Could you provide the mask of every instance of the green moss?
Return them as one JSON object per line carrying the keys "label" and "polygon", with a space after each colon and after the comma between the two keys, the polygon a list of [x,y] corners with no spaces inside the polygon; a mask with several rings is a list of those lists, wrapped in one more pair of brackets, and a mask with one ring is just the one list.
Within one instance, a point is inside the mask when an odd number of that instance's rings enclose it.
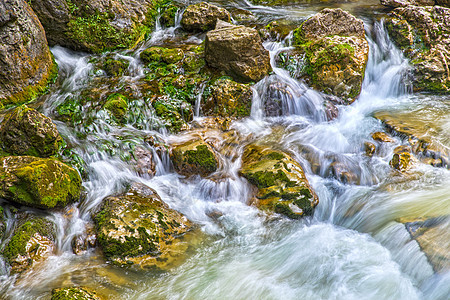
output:
{"label": "green moss", "polygon": [[288,187],[289,186],[291,185],[291,182],[284,172],[280,170],[279,170],[275,173],[276,172],[266,171],[258,171],[254,173],[245,173],[244,176],[253,184],[259,188],[265,188],[279,184],[284,183],[286,183]]}
{"label": "green moss", "polygon": [[54,239],[54,231],[55,229],[53,224],[43,218],[33,218],[25,223],[15,230],[13,235],[11,239],[5,247],[3,253],[4,257],[10,261],[15,258],[19,255],[25,256],[27,254],[26,250],[26,246],[31,237],[36,233],[38,233],[42,236],[45,236],[51,239]]}
{"label": "green moss", "polygon": [[100,298],[94,293],[84,288],[78,287],[70,287],[72,288],[54,289],[52,292],[51,300],[99,300]]}
{"label": "green moss", "polygon": [[111,113],[117,120],[122,120],[127,112],[128,108],[127,98],[123,95],[118,93],[111,94],[113,95],[108,96],[107,100],[103,107],[105,109]]}
{"label": "green moss", "polygon": [[206,145],[200,145],[196,147],[196,150],[189,150],[185,151],[184,155],[186,158],[187,163],[195,165],[200,167],[205,170],[209,172],[214,172],[217,168],[217,163],[214,154],[210,151]]}
{"label": "green moss", "polygon": [[128,67],[129,66],[129,62],[125,60],[123,60],[108,58],[105,62],[103,66],[103,68],[107,75],[112,76],[122,76]]}
{"label": "green moss", "polygon": [[151,47],[141,52],[140,57],[143,61],[143,62],[147,64],[157,62],[162,62],[168,64],[173,64],[179,62],[183,59],[184,55],[183,49],[175,48],[153,47]]}

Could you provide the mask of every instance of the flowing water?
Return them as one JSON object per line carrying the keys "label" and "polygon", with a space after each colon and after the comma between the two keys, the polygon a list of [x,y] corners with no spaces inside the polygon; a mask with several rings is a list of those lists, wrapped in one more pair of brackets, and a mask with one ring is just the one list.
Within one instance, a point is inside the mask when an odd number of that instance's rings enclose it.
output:
{"label": "flowing water", "polygon": [[[293,221],[282,218],[270,218],[247,203],[251,195],[251,186],[238,175],[241,154],[245,141],[222,157],[222,167],[213,176],[221,180],[195,178],[187,181],[173,171],[167,155],[156,156],[156,176],[139,175],[128,162],[126,154],[130,147],[139,146],[155,152],[143,139],[149,134],[169,143],[189,138],[189,133],[172,135],[163,130],[156,131],[152,110],[141,100],[130,106],[144,115],[129,119],[125,128],[112,124],[100,113],[83,116],[93,120],[89,126],[78,125],[71,127],[56,120],[59,130],[76,155],[86,162],[84,185],[86,196],[83,201],[61,212],[46,214],[58,227],[58,253],[18,279],[0,268],[0,297],[8,299],[48,299],[52,288],[75,285],[88,286],[111,299],[414,299],[447,299],[450,294],[450,273],[435,273],[429,261],[399,219],[422,217],[444,217],[443,226],[449,228],[450,202],[450,170],[418,163],[407,175],[399,175],[388,165],[394,148],[404,142],[398,137],[371,159],[364,155],[364,142],[369,141],[371,133],[384,130],[382,124],[372,116],[375,111],[394,111],[413,114],[416,120],[434,129],[433,138],[450,148],[450,106],[447,97],[411,94],[406,80],[409,68],[408,62],[390,41],[380,22],[374,22],[364,13],[370,52],[363,88],[359,99],[349,106],[339,106],[339,118],[328,122],[322,105],[323,95],[290,77],[288,72],[275,66],[275,58],[280,51],[289,47],[289,39],[264,44],[271,54],[274,73],[255,85],[251,116],[230,125],[246,141],[259,140],[292,153],[302,165],[320,201],[313,218]],[[86,234],[84,229],[92,223],[91,214],[106,196],[122,192],[127,183],[141,182],[155,189],[165,202],[201,226],[204,237],[186,256],[186,260],[168,271],[140,271],[115,267],[106,263],[95,249],[78,256],[72,253],[71,242],[75,236]],[[38,105],[45,115],[54,116],[56,107],[69,96],[79,94],[94,71],[90,56],[57,47],[51,49],[60,68],[59,86]],[[270,18],[304,19],[324,6],[364,11],[360,6],[341,2],[299,1],[292,7],[276,7],[252,6],[246,1],[229,1],[226,6],[249,9],[264,23]],[[116,54],[130,62],[128,73],[121,80],[131,85],[144,75],[138,53],[150,45],[167,43],[176,38],[176,29],[157,27],[156,31],[140,50]],[[283,85],[288,92],[281,94],[283,117],[265,117],[264,105],[274,83]],[[358,184],[346,183],[335,179],[330,172],[330,165],[336,160],[357,176]],[[205,134],[222,142],[212,130]],[[196,122],[202,120],[196,108]],[[189,41],[198,44],[200,36]]]}

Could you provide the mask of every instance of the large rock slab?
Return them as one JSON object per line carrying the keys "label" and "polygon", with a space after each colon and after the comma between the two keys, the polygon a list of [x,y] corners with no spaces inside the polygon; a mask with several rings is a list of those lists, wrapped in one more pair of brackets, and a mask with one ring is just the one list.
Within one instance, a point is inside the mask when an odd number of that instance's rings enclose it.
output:
{"label": "large rock slab", "polygon": [[107,260],[119,265],[137,265],[141,267],[157,267],[163,269],[170,265],[183,254],[182,249],[187,249],[187,243],[183,240],[183,236],[193,229],[193,224],[178,212],[169,208],[154,190],[142,184],[136,183],[125,193],[116,197],[108,197],[104,200],[100,212],[93,218],[96,224],[97,240]]}
{"label": "large rock slab", "polygon": [[57,67],[49,50],[44,30],[37,17],[27,2],[23,0],[8,0],[0,2],[0,108],[4,105],[23,103],[32,100],[42,93],[46,91],[48,84],[57,76]]}
{"label": "large rock slab", "polygon": [[50,45],[61,45],[72,49],[93,52],[100,52],[122,48],[131,48],[144,38],[153,26],[159,9],[163,10],[168,7],[169,1],[157,0],[141,0],[137,1],[131,0],[49,0],[30,0],[31,5],[45,28],[48,40]]}
{"label": "large rock slab", "polygon": [[48,157],[56,154],[62,143],[62,139],[55,125],[51,119],[35,110],[22,105],[8,113],[0,125],[0,144],[4,151],[16,155],[26,155],[42,157]]}
{"label": "large rock slab", "polygon": [[231,22],[231,16],[229,12],[225,9],[205,2],[201,2],[188,6],[184,12],[181,21],[181,25],[183,29],[187,31],[200,32],[211,30],[215,28],[218,19],[227,22]]}
{"label": "large rock slab", "polygon": [[207,33],[205,43],[205,58],[208,65],[221,71],[224,71],[231,76],[238,82],[245,82],[258,81],[265,77],[271,70],[269,52],[263,48],[262,41],[257,30],[243,26],[236,26],[229,24],[227,25],[221,24],[218,28]]}
{"label": "large rock slab", "polygon": [[294,43],[301,54],[296,57],[304,57],[303,66],[304,71],[299,77],[306,79],[311,86],[320,91],[340,97],[350,103],[359,95],[364,77],[365,69],[368,58],[369,47],[365,37],[364,25],[362,21],[356,18],[350,14],[340,9],[324,9],[319,13],[305,21],[303,24],[294,31]]}
{"label": "large rock slab", "polygon": [[80,176],[76,170],[54,159],[45,159],[28,156],[9,156],[0,158],[0,197],[12,202],[23,205],[39,208],[48,208],[61,207],[78,200],[80,195],[81,181]]}
{"label": "large rock slab", "polygon": [[413,67],[413,89],[418,92],[423,91],[428,91],[442,93],[450,93],[450,74],[448,62],[450,61],[450,9],[438,6],[431,6],[421,7],[412,5],[405,7],[400,7],[395,9],[390,13],[390,17],[386,21],[386,26],[390,35],[393,40],[409,59]]}
{"label": "large rock slab", "polygon": [[20,218],[17,225],[16,225],[11,237],[5,246],[1,253],[4,256],[11,267],[11,273],[19,273],[29,269],[34,263],[42,260],[53,254],[56,249],[56,237],[55,226],[53,223],[42,217],[30,215],[25,215]]}
{"label": "large rock slab", "polygon": [[264,210],[272,211],[283,214],[291,218],[298,218],[312,214],[319,201],[318,197],[309,185],[302,168],[299,164],[286,153],[261,146],[251,144],[245,148],[242,158],[242,166],[239,173],[244,177],[258,189],[256,197],[256,206]]}

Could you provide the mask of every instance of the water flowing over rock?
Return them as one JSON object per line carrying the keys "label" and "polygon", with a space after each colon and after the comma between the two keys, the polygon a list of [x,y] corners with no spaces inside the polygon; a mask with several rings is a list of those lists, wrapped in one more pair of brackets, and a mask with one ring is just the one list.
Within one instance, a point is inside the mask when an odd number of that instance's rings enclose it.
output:
{"label": "water flowing over rock", "polygon": [[368,58],[369,47],[365,38],[365,34],[363,22],[350,14],[340,9],[324,9],[319,13],[305,21],[303,24],[294,31],[294,42],[299,52],[298,57],[304,57],[303,68],[303,72],[300,77],[304,78],[315,88],[326,93],[340,97],[351,103],[359,95],[364,77],[365,69]]}
{"label": "water flowing over rock", "polygon": [[271,71],[269,52],[265,50],[258,32],[254,29],[243,26],[224,26],[222,23],[218,28],[207,33],[205,43],[205,57],[208,65],[221,71],[223,70],[237,81],[242,82],[259,81]]}
{"label": "water flowing over rock", "polygon": [[250,145],[245,148],[242,160],[242,167],[239,173],[258,188],[256,204],[259,208],[283,214],[291,218],[298,218],[305,216],[312,215],[315,207],[319,201],[315,192],[311,189],[301,166],[286,153],[261,146],[254,145]]}
{"label": "water flowing over rock", "polygon": [[386,21],[386,26],[392,38],[410,60],[414,69],[413,73],[414,77],[413,84],[414,91],[430,91],[444,93],[450,92],[450,71],[449,67],[450,55],[450,9],[437,6],[429,6],[425,7],[413,6],[395,8],[391,13],[390,17]]}
{"label": "water flowing over rock", "polygon": [[227,22],[231,22],[231,16],[229,12],[225,9],[205,2],[199,2],[201,3],[194,4],[187,7],[183,14],[181,21],[181,25],[186,31],[201,32],[211,30],[215,28],[218,19]]}
{"label": "water flowing over rock", "polygon": [[26,1],[22,0],[9,0],[0,2],[0,108],[4,105],[21,103],[30,101],[46,91],[48,84],[57,76],[57,67],[51,55],[42,25]]}
{"label": "water flowing over rock", "polygon": [[192,223],[179,213],[169,208],[154,190],[142,184],[134,183],[127,192],[116,197],[111,196],[104,199],[100,212],[95,217],[96,228],[98,241],[107,259],[119,265],[138,265],[142,267],[156,267],[164,269],[171,265],[175,260],[179,259],[187,245],[183,238],[186,233],[193,229]]}
{"label": "water flowing over rock", "polygon": [[7,152],[16,155],[26,155],[42,157],[48,157],[56,154],[62,143],[62,139],[55,125],[51,119],[35,110],[22,105],[13,110],[6,115],[3,121],[0,125],[0,143],[3,149]]}
{"label": "water flowing over rock", "polygon": [[56,248],[55,241],[56,237],[55,226],[53,223],[42,217],[27,214],[19,219],[10,239],[6,244],[1,254],[6,258],[11,268],[11,273],[19,273],[29,269],[35,262],[40,261],[53,254]]}
{"label": "water flowing over rock", "polygon": [[100,300],[102,299],[93,292],[83,287],[68,287],[66,288],[56,289],[52,290],[52,296],[50,300]]}
{"label": "water flowing over rock", "polygon": [[39,208],[51,208],[64,206],[71,202],[78,201],[80,196],[81,180],[80,176],[76,170],[54,159],[45,159],[28,156],[9,156],[0,158],[0,197],[12,202],[23,205]]}
{"label": "water flowing over rock", "polygon": [[173,145],[170,154],[171,159],[174,167],[177,172],[178,173],[185,176],[198,175],[205,177],[216,171],[219,165],[219,160],[212,147],[201,138],[191,140],[179,145]]}
{"label": "water flowing over rock", "polygon": [[246,117],[250,115],[253,91],[249,85],[237,83],[228,79],[219,79],[207,88],[205,102],[202,106],[203,113],[207,116],[234,117],[239,118]]}
{"label": "water flowing over rock", "polygon": [[114,0],[107,1],[97,0],[53,0],[49,1],[37,0],[30,0],[31,6],[38,16],[46,31],[48,41],[50,45],[59,45],[77,50],[99,52],[121,48],[130,48],[143,39],[153,26],[159,9],[163,11],[167,8],[169,2],[160,0],[153,1],[149,0],[124,0],[120,1]]}

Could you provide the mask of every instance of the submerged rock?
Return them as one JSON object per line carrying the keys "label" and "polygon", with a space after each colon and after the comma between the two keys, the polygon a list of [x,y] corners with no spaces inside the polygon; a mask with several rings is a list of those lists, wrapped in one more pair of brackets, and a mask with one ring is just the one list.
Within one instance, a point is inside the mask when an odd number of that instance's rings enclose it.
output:
{"label": "submerged rock", "polygon": [[205,177],[216,171],[219,165],[219,160],[211,146],[199,137],[198,139],[191,140],[179,145],[174,145],[170,153],[170,157],[176,172],[184,176],[199,175]]}
{"label": "submerged rock", "polygon": [[205,45],[205,58],[208,65],[219,70],[224,71],[231,76],[237,81],[242,82],[259,81],[271,71],[269,52],[265,50],[258,32],[254,29],[243,26],[236,26],[229,24],[226,26],[222,24],[220,27],[208,32],[206,36]]}
{"label": "submerged rock", "polygon": [[231,22],[231,16],[229,12],[225,9],[209,3],[205,2],[201,2],[188,6],[183,14],[181,21],[181,25],[184,30],[188,31],[199,32],[211,30],[215,28],[218,19],[227,22]]}
{"label": "submerged rock", "polygon": [[30,268],[36,262],[44,259],[53,254],[56,248],[55,243],[56,236],[54,224],[46,219],[45,218],[31,215],[27,215],[19,220],[17,225],[14,230],[10,239],[6,244],[1,254],[6,258],[11,267],[11,273],[20,273]]}
{"label": "submerged rock", "polygon": [[48,84],[52,82],[57,75],[57,66],[53,59],[47,43],[44,30],[36,15],[32,10],[27,1],[21,0],[1,1],[0,9],[0,107],[4,105],[24,103],[32,100],[47,90]]}
{"label": "submerged rock", "polygon": [[294,43],[300,53],[296,56],[303,59],[303,73],[301,77],[307,79],[310,84],[315,88],[323,92],[337,96],[349,102],[353,102],[359,94],[361,89],[366,65],[368,58],[369,47],[365,38],[365,34],[363,22],[350,14],[340,9],[324,9],[319,13],[305,21],[303,24],[294,31]]}
{"label": "submerged rock", "polygon": [[283,152],[255,145],[250,145],[245,148],[242,160],[241,175],[258,188],[256,204],[259,208],[283,214],[291,218],[299,218],[303,216],[312,215],[314,208],[319,202],[318,197],[309,185],[301,166],[287,154]]}
{"label": "submerged rock", "polygon": [[51,300],[100,300],[102,299],[98,296],[92,291],[91,291],[86,288],[82,287],[66,287],[68,288],[54,289],[53,288],[52,293]]}
{"label": "submerged rock", "polygon": [[253,93],[251,88],[249,85],[237,83],[229,79],[219,79],[208,87],[205,92],[207,95],[205,102],[202,106],[203,113],[207,116],[234,117],[239,118],[246,117],[250,115]]}
{"label": "submerged rock", "polygon": [[97,240],[107,260],[120,265],[138,265],[142,267],[156,267],[164,269],[182,256],[188,245],[183,239],[184,235],[194,228],[192,223],[179,213],[169,208],[154,190],[142,184],[136,183],[125,193],[116,197],[108,197],[104,200],[100,212],[93,218],[96,224]]}
{"label": "submerged rock", "polygon": [[80,196],[81,180],[80,176],[76,170],[55,159],[45,159],[28,156],[9,156],[0,158],[0,197],[12,202],[23,205],[39,208],[48,208],[61,207],[78,200]]}
{"label": "submerged rock", "polygon": [[62,143],[62,139],[55,125],[51,119],[35,110],[23,105],[13,110],[5,116],[4,120],[0,125],[0,143],[3,149],[7,152],[16,155],[28,155],[42,157],[48,157],[56,154]]}
{"label": "submerged rock", "polygon": [[386,27],[391,37],[409,59],[413,67],[413,87],[414,91],[427,91],[445,93],[450,92],[450,73],[448,63],[450,60],[450,31],[450,9],[437,6],[431,6],[421,7],[412,5],[405,7],[400,7],[395,9],[390,13],[390,17],[386,21]]}

